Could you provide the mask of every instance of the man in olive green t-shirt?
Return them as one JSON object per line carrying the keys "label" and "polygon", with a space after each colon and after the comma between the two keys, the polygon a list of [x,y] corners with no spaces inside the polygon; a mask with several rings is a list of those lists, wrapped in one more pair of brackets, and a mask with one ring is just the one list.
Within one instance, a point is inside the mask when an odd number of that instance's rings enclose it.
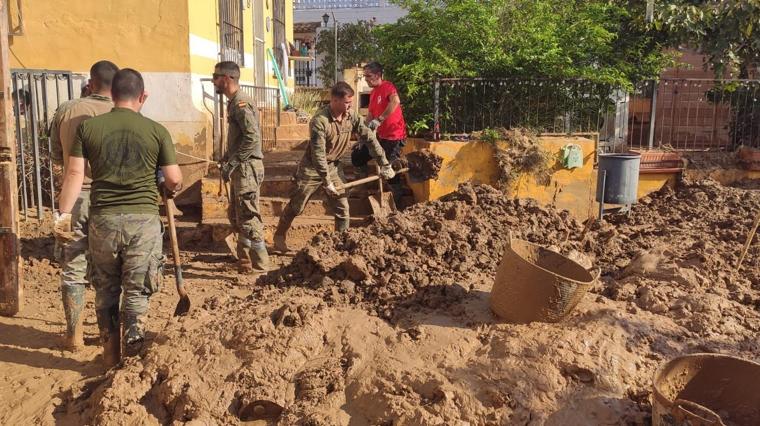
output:
{"label": "man in olive green t-shirt", "polygon": [[[180,189],[182,178],[169,133],[161,124],[142,116],[139,112],[147,97],[141,75],[133,69],[122,69],[113,77],[112,94],[115,106],[111,112],[86,120],[80,125],[72,148],[60,200],[60,211],[64,215],[70,211],[82,185],[85,160],[89,162],[92,176],[89,230],[89,246],[92,284],[96,291],[95,307],[100,334],[104,349],[104,361],[107,367],[115,366],[120,360],[121,338],[118,325],[122,322],[125,353],[132,356],[141,349],[144,338],[144,318],[150,296],[159,290],[159,281],[164,257],[162,253],[162,224],[159,216],[156,174],[160,169],[165,177],[164,190],[172,194]],[[56,222],[56,233],[68,232],[66,220]],[[119,310],[120,295],[122,299],[121,316]]]}

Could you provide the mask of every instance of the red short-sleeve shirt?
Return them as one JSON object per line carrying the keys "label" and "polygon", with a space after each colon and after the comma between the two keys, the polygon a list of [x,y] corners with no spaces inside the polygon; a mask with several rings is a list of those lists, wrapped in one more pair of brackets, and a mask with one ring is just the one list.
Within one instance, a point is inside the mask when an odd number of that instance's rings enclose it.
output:
{"label": "red short-sleeve shirt", "polygon": [[[406,138],[406,127],[402,112],[401,105],[396,110],[387,117],[381,124],[377,130],[377,136],[379,139],[392,140],[402,140]],[[389,103],[391,96],[398,93],[396,87],[389,81],[383,81],[380,85],[372,90],[370,94],[370,103],[368,109],[372,117],[378,117],[383,114]]]}

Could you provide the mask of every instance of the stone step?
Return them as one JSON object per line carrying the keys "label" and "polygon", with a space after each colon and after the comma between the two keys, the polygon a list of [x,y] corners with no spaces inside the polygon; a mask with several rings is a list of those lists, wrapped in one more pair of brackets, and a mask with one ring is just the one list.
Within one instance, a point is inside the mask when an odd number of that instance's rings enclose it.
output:
{"label": "stone step", "polygon": [[272,150],[273,151],[304,151],[307,146],[309,141],[307,136],[307,138],[303,138],[285,139],[277,138],[276,143]]}
{"label": "stone step", "polygon": [[282,124],[275,128],[276,138],[279,140],[293,140],[297,139],[308,140],[310,136],[309,131],[309,124],[294,124],[282,125]]}

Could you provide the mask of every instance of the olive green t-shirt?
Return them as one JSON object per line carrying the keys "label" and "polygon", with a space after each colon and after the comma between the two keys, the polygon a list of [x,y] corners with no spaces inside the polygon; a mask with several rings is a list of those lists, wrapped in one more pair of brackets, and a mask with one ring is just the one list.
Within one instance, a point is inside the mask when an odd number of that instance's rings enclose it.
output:
{"label": "olive green t-shirt", "polygon": [[70,155],[88,159],[92,173],[91,206],[89,210],[93,213],[106,214],[139,213],[158,214],[158,192],[156,182],[156,173],[159,167],[176,164],[176,153],[169,134],[164,126],[129,109],[117,107],[105,114],[85,120],[79,127]]}

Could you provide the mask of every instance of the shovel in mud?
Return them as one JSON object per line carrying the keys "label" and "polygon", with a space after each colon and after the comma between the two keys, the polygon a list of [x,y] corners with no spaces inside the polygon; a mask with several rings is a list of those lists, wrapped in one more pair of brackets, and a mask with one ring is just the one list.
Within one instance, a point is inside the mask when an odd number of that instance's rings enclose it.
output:
{"label": "shovel in mud", "polygon": [[[378,181],[379,183],[379,193],[367,196],[372,210],[373,215],[380,217],[384,217],[391,213],[396,211],[396,207],[391,192],[384,191],[384,185],[383,180],[378,174],[346,183],[338,188],[338,190],[344,190],[371,182]],[[409,168],[403,168],[395,172],[398,174],[409,172]]]}
{"label": "shovel in mud", "polygon": [[177,239],[176,228],[174,217],[174,211],[175,209],[173,200],[167,197],[165,191],[163,194],[163,201],[166,208],[166,214],[169,227],[173,258],[175,269],[175,275],[177,292],[179,296],[179,300],[175,309],[174,316],[181,316],[186,314],[190,311],[191,303],[188,294],[184,287],[181,264]]}
{"label": "shovel in mud", "polygon": [[[406,172],[409,182],[421,182],[437,178],[442,164],[443,159],[429,150],[424,149],[407,154],[406,158],[398,161],[401,163],[400,168],[395,171],[396,175],[405,174]],[[392,192],[385,190],[383,181],[379,175],[379,167],[377,167],[377,175],[371,176],[346,183],[337,189],[346,189],[375,181],[379,182],[378,193],[370,195],[368,198],[373,214],[379,217],[384,217],[391,213],[396,211],[396,206],[394,201]]]}

